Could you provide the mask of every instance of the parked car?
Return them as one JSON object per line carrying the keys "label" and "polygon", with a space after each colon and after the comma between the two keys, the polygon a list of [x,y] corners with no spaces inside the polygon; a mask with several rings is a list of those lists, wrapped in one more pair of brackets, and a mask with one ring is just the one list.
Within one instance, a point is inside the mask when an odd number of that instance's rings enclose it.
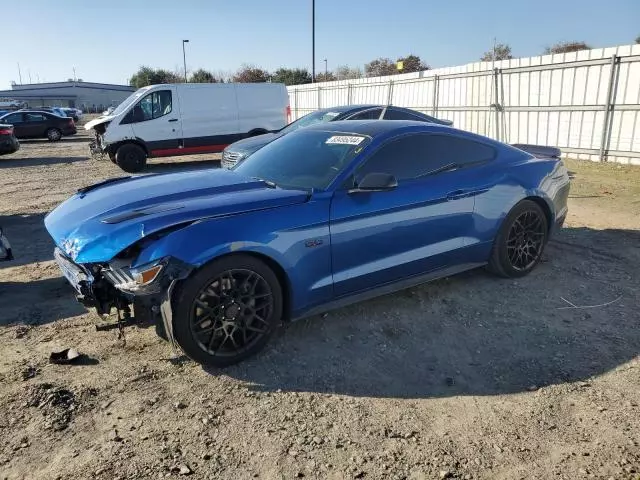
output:
{"label": "parked car", "polygon": [[277,138],[303,127],[331,121],[350,120],[375,120],[379,119],[402,120],[414,120],[452,126],[452,122],[448,120],[443,120],[406,108],[392,106],[374,105],[350,105],[320,109],[310,113],[296,120],[277,132],[265,134],[237,141],[225,148],[222,155],[221,164],[222,168],[231,168],[238,162],[243,160],[256,151]]}
{"label": "parked car", "polygon": [[135,315],[157,317],[161,334],[176,342],[188,356],[200,363],[219,366],[231,365],[259,351],[280,323],[481,266],[507,278],[527,275],[540,261],[546,242],[562,225],[567,214],[568,171],[557,157],[537,158],[527,152],[481,136],[436,124],[382,120],[329,122],[297,130],[270,143],[231,170],[213,169],[159,175],[113,178],[78,191],[44,218],[46,227],[57,246],[54,256],[83,303],[106,315],[117,309],[121,318],[130,318],[130,304],[136,302]]}
{"label": "parked car", "polygon": [[20,146],[19,142],[14,133],[14,129],[12,125],[4,124],[0,123],[0,155],[9,154],[13,153],[19,150]]}
{"label": "parked car", "polygon": [[74,122],[78,122],[82,117],[82,111],[74,108],[62,108],[62,110],[65,114],[67,116],[73,118]]}
{"label": "parked car", "polygon": [[154,85],[139,89],[118,106],[112,113],[89,122],[85,126],[86,130],[95,129],[96,140],[91,146],[92,153],[105,153],[126,172],[138,172],[144,168],[148,158],[199,153],[220,152],[229,144],[242,138],[278,130],[287,123],[288,108],[288,95],[284,85],[276,83],[241,84],[218,83],[214,84],[188,84]]}
{"label": "parked car", "polygon": [[18,111],[40,111],[44,112],[53,113],[53,114],[63,118],[70,117],[70,116],[66,114],[67,113],[63,111],[63,109],[59,107],[55,107],[41,106],[42,107],[37,107],[25,108]]}
{"label": "parked car", "polygon": [[72,135],[76,134],[76,126],[72,119],[67,117],[63,118],[49,112],[24,110],[8,113],[0,117],[0,123],[12,124],[14,128],[14,133],[17,138],[47,138],[51,141],[58,141],[64,136]]}

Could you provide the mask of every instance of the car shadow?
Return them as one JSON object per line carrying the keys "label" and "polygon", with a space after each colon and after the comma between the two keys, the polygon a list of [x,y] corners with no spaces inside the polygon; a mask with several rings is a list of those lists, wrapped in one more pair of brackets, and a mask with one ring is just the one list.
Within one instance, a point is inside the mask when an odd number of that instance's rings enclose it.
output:
{"label": "car shadow", "polygon": [[11,245],[14,259],[10,261],[0,262],[0,269],[10,267],[24,265],[51,260],[53,259],[53,251],[55,247],[51,238],[45,229],[44,222],[45,213],[0,215],[0,226],[3,230]]}
{"label": "car shadow", "polygon": [[0,282],[0,309],[2,313],[0,317],[0,326],[16,324],[35,325],[45,324],[64,319],[84,314],[87,310],[74,300],[74,291],[64,277],[59,277],[21,282]]}
{"label": "car shadow", "polygon": [[20,158],[20,150],[13,155],[0,157],[0,170],[4,168],[12,168],[29,167],[49,165],[66,164],[89,160],[89,157],[85,156],[81,157],[49,157],[27,158]]}
{"label": "car shadow", "polygon": [[302,320],[281,329],[263,353],[240,364],[223,370],[205,369],[212,375],[224,374],[248,383],[256,391],[296,391],[369,397],[400,398],[442,397],[460,395],[489,395],[524,392],[551,385],[583,381],[611,370],[637,357],[640,352],[640,332],[637,315],[640,299],[637,267],[640,263],[640,231],[614,230],[597,231],[585,228],[565,228],[548,246],[542,263],[528,276],[517,279],[499,279],[480,269],[331,312],[324,316]]}

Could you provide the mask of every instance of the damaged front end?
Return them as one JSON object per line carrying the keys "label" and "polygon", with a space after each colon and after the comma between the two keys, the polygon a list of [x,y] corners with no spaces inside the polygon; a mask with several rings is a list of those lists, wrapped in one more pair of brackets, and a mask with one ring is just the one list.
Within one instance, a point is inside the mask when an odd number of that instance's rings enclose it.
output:
{"label": "damaged front end", "polygon": [[176,282],[187,277],[194,268],[174,257],[166,257],[145,264],[133,266],[141,248],[134,245],[106,263],[78,264],[56,247],[54,256],[63,274],[76,291],[76,300],[88,308],[95,308],[102,321],[96,324],[96,329],[101,331],[114,329],[132,325],[147,326],[155,324],[158,332],[163,337],[172,339],[171,295]]}
{"label": "damaged front end", "polygon": [[89,148],[92,156],[103,156],[106,152],[106,145],[104,139],[104,135],[109,124],[110,124],[110,120],[106,120],[101,123],[96,123],[90,127],[93,129],[94,138],[89,142]]}

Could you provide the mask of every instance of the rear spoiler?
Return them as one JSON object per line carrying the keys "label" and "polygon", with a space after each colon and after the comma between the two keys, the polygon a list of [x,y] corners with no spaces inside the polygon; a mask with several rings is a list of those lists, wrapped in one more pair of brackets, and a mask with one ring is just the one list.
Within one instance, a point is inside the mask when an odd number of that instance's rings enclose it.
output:
{"label": "rear spoiler", "polygon": [[517,148],[530,154],[537,158],[561,158],[561,151],[559,148],[546,146],[527,144],[511,144],[511,146]]}

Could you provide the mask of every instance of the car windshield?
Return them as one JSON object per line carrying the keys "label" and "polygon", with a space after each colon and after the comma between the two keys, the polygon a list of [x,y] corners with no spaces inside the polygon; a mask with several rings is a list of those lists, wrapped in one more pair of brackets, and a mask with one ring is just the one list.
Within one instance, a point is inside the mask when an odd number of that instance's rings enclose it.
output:
{"label": "car windshield", "polygon": [[128,107],[136,101],[143,95],[148,91],[148,88],[143,88],[138,90],[132,94],[128,97],[113,110],[110,115],[114,115],[114,116],[118,115],[128,109]]}
{"label": "car windshield", "polygon": [[273,183],[280,187],[306,190],[325,189],[336,177],[361,151],[369,143],[370,138],[359,134],[330,131],[301,130],[291,135],[286,135],[263,147],[234,168],[237,172],[248,177],[259,178]]}
{"label": "car windshield", "polygon": [[292,132],[300,128],[309,126],[315,124],[327,122],[331,121],[339,115],[339,112],[325,111],[318,111],[306,115],[300,118],[283,128],[281,131],[282,134],[287,134]]}

